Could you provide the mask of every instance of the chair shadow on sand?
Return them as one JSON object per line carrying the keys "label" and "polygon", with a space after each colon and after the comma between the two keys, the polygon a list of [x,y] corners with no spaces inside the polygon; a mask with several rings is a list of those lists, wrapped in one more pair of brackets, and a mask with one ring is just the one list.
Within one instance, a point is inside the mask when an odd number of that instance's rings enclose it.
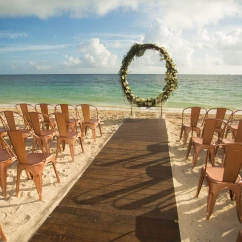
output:
{"label": "chair shadow on sand", "polygon": [[[184,228],[181,232],[181,236],[183,240],[188,239],[191,241],[195,240],[198,236],[193,232],[189,235],[189,228],[200,234],[208,234],[206,238],[212,241],[222,242],[231,241],[235,241],[239,230],[241,229],[241,225],[237,219],[235,205],[235,201],[231,201],[229,197],[229,192],[226,190],[219,195],[212,215],[209,220],[206,220],[207,192],[208,187],[205,182],[202,193],[197,199],[195,196],[200,174],[200,168],[204,165],[205,161],[206,152],[201,153],[196,165],[198,166],[192,169],[191,158],[185,161],[187,147],[183,148],[183,146],[179,140],[175,140],[177,141],[169,147],[171,158],[174,178],[179,185],[175,187],[178,213],[180,222],[187,224],[187,228]],[[221,148],[218,151],[218,156],[222,157],[223,152]],[[211,228],[214,228],[210,236],[209,235]],[[179,176],[175,175],[179,172]],[[218,163],[218,160],[214,161]],[[175,158],[173,162],[173,157]]]}

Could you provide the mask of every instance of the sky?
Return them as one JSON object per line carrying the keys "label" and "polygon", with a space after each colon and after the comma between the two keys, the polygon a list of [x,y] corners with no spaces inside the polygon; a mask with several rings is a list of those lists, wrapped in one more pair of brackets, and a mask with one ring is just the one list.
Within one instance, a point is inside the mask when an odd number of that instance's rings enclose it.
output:
{"label": "sky", "polygon": [[[142,44],[147,43],[155,44],[166,49],[175,64],[179,74],[242,74],[242,0],[131,0],[0,0],[0,75],[7,74],[118,74],[123,58],[134,43]],[[130,74],[165,74],[165,61],[159,61],[159,54],[148,49],[143,56],[133,60],[128,69]]]}

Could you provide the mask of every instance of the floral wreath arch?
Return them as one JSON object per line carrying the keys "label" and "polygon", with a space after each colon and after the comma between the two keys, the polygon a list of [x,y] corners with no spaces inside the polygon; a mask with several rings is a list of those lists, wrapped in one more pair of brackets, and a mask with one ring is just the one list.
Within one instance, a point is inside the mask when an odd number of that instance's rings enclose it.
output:
{"label": "floral wreath arch", "polygon": [[[125,96],[130,103],[135,105],[139,107],[152,107],[157,105],[157,104],[165,102],[171,94],[178,86],[178,80],[176,75],[177,71],[175,68],[175,65],[167,52],[164,47],[159,47],[155,44],[139,44],[135,43],[124,57],[122,63],[119,73],[121,85]],[[127,79],[128,71],[128,67],[135,57],[137,58],[143,56],[147,49],[159,51],[160,55],[160,61],[165,60],[166,62],[166,68],[167,70],[165,74],[165,82],[166,84],[163,89],[163,92],[160,93],[158,97],[145,99],[134,95],[128,83]]]}

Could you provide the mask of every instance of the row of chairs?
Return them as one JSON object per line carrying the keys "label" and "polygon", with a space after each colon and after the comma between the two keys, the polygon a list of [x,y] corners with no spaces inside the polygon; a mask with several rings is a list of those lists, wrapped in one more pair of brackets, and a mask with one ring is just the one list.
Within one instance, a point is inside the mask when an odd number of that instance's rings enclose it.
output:
{"label": "row of chairs", "polygon": [[[58,157],[58,153],[61,147],[65,150],[65,143],[69,143],[71,156],[74,162],[75,149],[75,141],[79,139],[83,153],[84,151],[82,141],[84,132],[86,133],[89,126],[93,131],[94,140],[96,140],[96,135],[94,135],[95,129],[98,125],[102,136],[100,121],[98,115],[98,111],[96,107],[92,105],[85,104],[77,105],[84,108],[82,109],[83,115],[82,120],[77,108],[68,104],[62,104],[54,107],[48,104],[39,104],[35,106],[28,104],[20,104],[15,107],[21,107],[17,112],[8,110],[0,112],[0,119],[3,125],[2,131],[0,137],[0,183],[3,196],[6,197],[6,181],[7,167],[15,161],[17,160],[17,171],[16,196],[18,196],[20,179],[20,175],[23,170],[25,170],[28,178],[34,180],[35,184],[40,200],[42,200],[42,171],[46,163],[52,163],[58,183],[60,180],[55,165],[55,161]],[[55,138],[57,139],[56,154],[56,158],[50,151],[50,141]],[[32,150],[31,152],[26,152],[26,140],[29,136],[33,137]],[[94,107],[96,117],[92,119],[91,115],[92,111],[91,107]],[[9,145],[4,138],[4,137],[8,135],[10,141]],[[35,153],[35,151],[37,144],[41,152]],[[77,124],[80,124],[80,131],[78,131]],[[74,111],[73,115],[70,113],[72,112],[71,107]],[[63,108],[59,111],[57,107]],[[40,110],[37,109],[39,105]]]}
{"label": "row of chairs", "polygon": [[[188,147],[186,158],[188,158],[192,146],[194,150],[193,154],[192,167],[194,167],[198,158],[198,156],[201,150],[207,150],[207,153],[204,166],[201,170],[197,191],[195,196],[196,198],[199,194],[205,177],[209,187],[207,205],[207,214],[206,218],[209,219],[214,208],[217,196],[223,189],[229,189],[231,200],[236,199],[236,203],[237,215],[239,222],[242,222],[241,201],[241,195],[242,181],[239,173],[242,165],[242,110],[233,111],[225,108],[215,108],[208,110],[198,107],[191,107],[183,110],[182,115],[182,124],[180,138],[180,140],[184,131],[184,138],[183,145],[185,145],[189,134],[191,131],[191,136]],[[223,148],[223,154],[222,163],[218,166],[215,165],[215,156],[217,153],[219,147]],[[190,111],[189,116],[190,122],[186,123],[183,121],[185,114],[189,109]],[[211,160],[212,166],[208,166],[208,161]],[[231,138],[227,138],[227,136],[231,131]],[[195,131],[197,136],[192,136]],[[212,112],[212,118],[209,116]],[[199,120],[201,125],[198,126]]]}
{"label": "row of chairs", "polygon": [[[231,131],[233,135],[233,130],[237,129],[237,123],[239,119],[242,119],[242,110],[236,110],[234,111],[230,109],[226,108],[212,108],[207,110],[207,109],[200,107],[188,107],[182,110],[182,122],[180,135],[180,139],[182,138],[183,132],[184,134],[183,140],[183,144],[185,147],[190,132],[196,132],[197,136],[200,136],[201,130],[203,126],[204,122],[205,119],[210,118],[214,118],[222,120],[226,122],[227,124],[226,137],[230,131]],[[220,124],[221,123],[217,122],[216,129],[216,131],[221,132]]]}
{"label": "row of chairs", "polygon": [[86,132],[88,127],[92,129],[94,141],[96,141],[96,132],[95,132],[97,125],[102,136],[101,125],[98,110],[94,105],[86,104],[80,104],[75,106],[70,104],[59,104],[55,105],[43,103],[38,104],[34,105],[25,103],[19,103],[21,104],[16,104],[16,108],[18,112],[22,114],[28,123],[32,123],[28,114],[30,112],[38,112],[44,114],[43,119],[44,117],[44,124],[48,129],[49,125],[49,118],[51,122],[52,120],[52,124],[55,125],[54,119],[50,117],[50,114],[54,112],[61,112],[65,114],[66,120],[66,124],[70,127],[72,131],[76,130],[78,123],[82,131],[82,133]]}

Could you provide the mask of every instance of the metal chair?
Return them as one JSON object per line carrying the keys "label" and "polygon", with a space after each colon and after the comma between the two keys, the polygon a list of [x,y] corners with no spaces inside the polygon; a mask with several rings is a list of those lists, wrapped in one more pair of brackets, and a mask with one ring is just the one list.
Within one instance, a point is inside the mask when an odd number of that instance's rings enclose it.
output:
{"label": "metal chair", "polygon": [[182,110],[182,122],[180,135],[180,139],[181,139],[184,132],[183,142],[183,146],[185,146],[186,145],[188,136],[191,131],[192,133],[192,138],[194,130],[199,138],[203,122],[207,110],[205,108],[197,107],[188,107]]}
{"label": "metal chair", "polygon": [[74,161],[75,151],[75,142],[79,139],[80,144],[82,149],[82,152],[84,152],[84,149],[82,141],[82,137],[81,132],[73,131],[68,131],[66,122],[66,118],[64,113],[54,113],[57,124],[58,132],[56,136],[57,138],[56,159],[58,157],[58,153],[60,148],[61,143],[64,152],[66,142],[69,144],[70,152],[73,162]]}
{"label": "metal chair", "polygon": [[241,194],[242,182],[241,178],[239,174],[241,168],[242,162],[242,143],[233,143],[231,144],[222,144],[226,152],[220,166],[212,167],[208,167],[208,160],[211,149],[208,150],[205,162],[205,166],[201,170],[201,172],[198,185],[197,190],[195,197],[198,197],[205,177],[209,188],[208,192],[207,207],[207,212],[206,219],[209,219],[213,211],[216,201],[217,196],[222,190],[226,189],[230,190],[231,198],[232,200],[235,194],[236,204],[237,216],[240,223],[242,222],[241,211]]}
{"label": "metal chair", "polygon": [[79,116],[79,118],[81,121],[80,112],[82,112],[83,120],[81,123],[82,138],[85,132],[85,136],[86,135],[88,126],[90,128],[91,128],[94,141],[96,141],[96,129],[97,125],[99,127],[100,135],[102,136],[101,124],[101,120],[100,120],[97,107],[93,106],[95,105],[83,104],[81,104],[76,106],[77,112]]}
{"label": "metal chair", "polygon": [[221,123],[220,128],[223,130],[220,135],[222,135],[226,127],[226,123],[222,120],[217,119],[213,119],[209,118],[211,119],[205,119],[204,121],[204,125],[201,137],[192,137],[190,140],[186,156],[186,160],[188,157],[192,146],[194,150],[192,162],[192,165],[193,169],[196,164],[199,154],[202,150],[210,149],[211,152],[211,154],[210,152],[212,164],[214,164],[214,154],[216,150],[211,149],[210,148],[215,146],[215,145],[218,141],[218,136],[215,140],[214,136],[215,130],[216,132],[217,123]]}
{"label": "metal chair", "polygon": [[[22,171],[25,170],[27,174],[27,175],[31,174],[35,184],[37,192],[39,196],[39,199],[42,200],[42,172],[44,168],[47,163],[52,163],[58,183],[60,181],[56,167],[54,155],[53,154],[44,152],[41,145],[41,151],[43,152],[33,153],[34,152],[27,153],[24,140],[21,132],[17,130],[13,131],[8,131],[8,134],[16,155],[17,163],[17,172],[16,193],[16,197],[18,197],[20,182],[20,176]],[[29,175],[28,178],[30,177]]]}

